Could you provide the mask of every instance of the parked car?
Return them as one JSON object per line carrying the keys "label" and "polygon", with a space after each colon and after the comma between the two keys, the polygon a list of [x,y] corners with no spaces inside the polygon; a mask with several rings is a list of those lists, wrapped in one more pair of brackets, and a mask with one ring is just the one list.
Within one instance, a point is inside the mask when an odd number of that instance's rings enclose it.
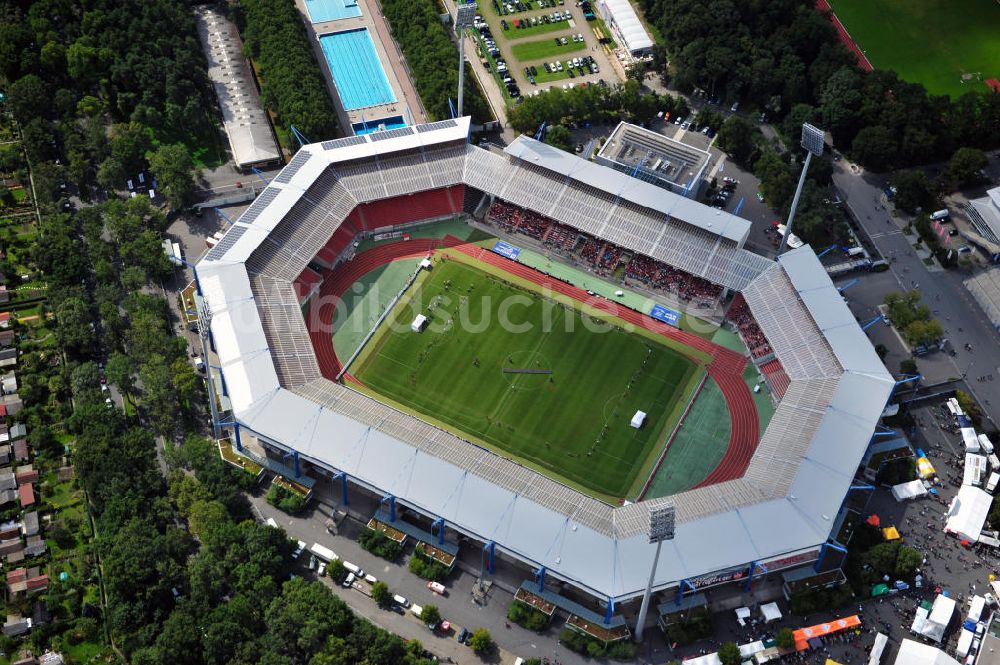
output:
{"label": "parked car", "polygon": [[447,595],[447,590],[445,586],[441,583],[432,581],[428,581],[426,585],[427,588],[434,593],[442,596]]}

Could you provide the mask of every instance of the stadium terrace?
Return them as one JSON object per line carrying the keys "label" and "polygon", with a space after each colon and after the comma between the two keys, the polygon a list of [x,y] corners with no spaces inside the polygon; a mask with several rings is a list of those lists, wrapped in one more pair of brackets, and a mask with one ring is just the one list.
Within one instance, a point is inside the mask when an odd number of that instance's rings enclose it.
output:
{"label": "stadium terrace", "polygon": [[[895,384],[810,247],[789,251],[774,262],[742,248],[751,227],[744,220],[522,136],[501,153],[468,144],[468,117],[304,146],[197,266],[201,321],[217,353],[236,437],[252,437],[291,460],[304,476],[331,477],[368,492],[392,512],[400,505],[455,534],[461,534],[532,571],[543,584],[546,575],[612,607],[642,594],[656,547],[647,541],[648,504],[673,503],[677,512],[676,538],[664,544],[653,589],[685,592],[781,569],[829,567],[843,502]],[[713,288],[712,297],[735,293],[733,319],[764,372],[781,377],[777,410],[737,475],[664,498],[620,505],[606,503],[361,393],[321,363],[302,315],[302,305],[317,292],[320,276],[308,265],[341,266],[357,235],[373,232],[373,219],[389,224],[481,211],[499,201],[645,257],[636,266],[665,265]]]}

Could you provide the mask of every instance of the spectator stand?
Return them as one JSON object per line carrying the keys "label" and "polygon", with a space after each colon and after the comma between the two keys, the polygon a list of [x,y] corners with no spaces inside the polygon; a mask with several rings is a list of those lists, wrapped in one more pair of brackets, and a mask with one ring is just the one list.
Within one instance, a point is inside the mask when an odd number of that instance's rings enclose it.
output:
{"label": "spectator stand", "polygon": [[676,297],[682,305],[693,305],[699,308],[714,308],[722,296],[723,288],[706,280],[643,255],[625,251],[617,245],[594,237],[533,212],[500,200],[495,200],[489,207],[485,219],[487,225],[503,233],[524,235],[540,244],[543,251],[556,253],[573,264],[580,264],[595,274],[628,287],[634,287],[630,280],[642,285],[655,298],[665,293]]}

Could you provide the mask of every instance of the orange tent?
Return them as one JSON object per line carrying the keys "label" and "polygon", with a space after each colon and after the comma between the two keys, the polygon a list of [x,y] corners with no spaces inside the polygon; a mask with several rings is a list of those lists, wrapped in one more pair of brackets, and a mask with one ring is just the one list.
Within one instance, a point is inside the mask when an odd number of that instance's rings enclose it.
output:
{"label": "orange tent", "polygon": [[817,638],[832,634],[843,630],[861,625],[861,621],[857,615],[852,616],[800,629],[794,631],[795,646],[797,651],[804,651],[809,647],[808,641],[813,638]]}

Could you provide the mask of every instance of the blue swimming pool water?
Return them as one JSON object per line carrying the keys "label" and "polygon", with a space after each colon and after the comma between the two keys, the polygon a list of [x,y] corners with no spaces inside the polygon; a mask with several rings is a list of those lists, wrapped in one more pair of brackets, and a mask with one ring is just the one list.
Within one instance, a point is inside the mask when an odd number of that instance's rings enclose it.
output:
{"label": "blue swimming pool water", "polygon": [[347,110],[352,110],[382,104],[395,102],[396,98],[378,56],[372,39],[367,28],[325,34],[319,37],[321,46],[331,71],[342,102]]}
{"label": "blue swimming pool water", "polygon": [[354,17],[360,17],[362,13],[361,9],[356,0],[304,0],[311,22],[316,23]]}
{"label": "blue swimming pool water", "polygon": [[367,120],[363,123],[354,123],[352,127],[355,135],[360,135],[372,133],[377,131],[390,130],[402,128],[407,126],[405,122],[401,116],[393,116],[393,117],[371,120]]}

